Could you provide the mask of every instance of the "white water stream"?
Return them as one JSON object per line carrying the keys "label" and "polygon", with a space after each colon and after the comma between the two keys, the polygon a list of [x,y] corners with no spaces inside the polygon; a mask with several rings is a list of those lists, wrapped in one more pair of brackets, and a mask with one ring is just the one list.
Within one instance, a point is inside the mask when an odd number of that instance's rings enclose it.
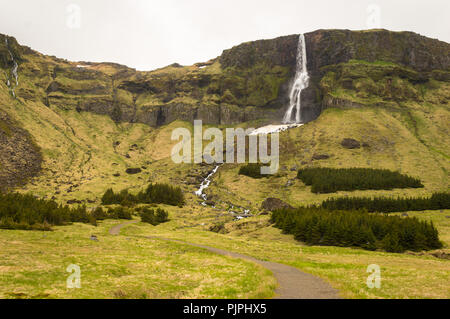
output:
{"label": "white water stream", "polygon": [[[205,201],[206,201],[207,197],[205,193],[204,192],[205,189],[208,188],[211,182],[211,179],[212,177],[217,171],[220,166],[221,165],[216,165],[214,168],[202,182],[199,188],[194,194],[200,197]],[[206,203],[204,201],[202,204],[206,205]]]}

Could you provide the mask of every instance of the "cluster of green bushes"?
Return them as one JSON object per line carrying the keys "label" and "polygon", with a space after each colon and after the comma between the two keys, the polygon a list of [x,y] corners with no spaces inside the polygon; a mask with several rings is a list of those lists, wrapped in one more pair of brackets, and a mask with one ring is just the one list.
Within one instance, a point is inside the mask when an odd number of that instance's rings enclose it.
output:
{"label": "cluster of green bushes", "polygon": [[[132,214],[129,208],[122,206],[110,207],[106,210],[99,206],[89,213],[84,205],[73,208],[61,205],[52,200],[39,199],[30,194],[21,194],[17,193],[3,194],[0,193],[0,229],[42,230],[51,230],[51,226],[67,225],[73,222],[89,223],[93,225],[97,225],[97,220],[114,219],[132,219]],[[155,225],[168,221],[168,212],[160,208],[152,209],[145,207],[139,209],[142,221]],[[157,188],[149,190],[150,197],[162,190]],[[163,197],[166,202],[170,202],[167,197]]]}
{"label": "cluster of green bushes", "polygon": [[261,174],[261,166],[263,165],[256,163],[250,163],[240,167],[238,175],[245,175],[257,179],[269,176]]}
{"label": "cluster of green bushes", "polygon": [[116,194],[112,189],[108,189],[104,194],[102,198],[102,204],[104,205],[119,204],[123,206],[132,206],[139,203],[151,204],[149,203],[166,204],[176,206],[183,206],[185,202],[183,193],[180,187],[176,187],[166,184],[157,184],[150,184],[145,191],[141,191],[136,195],[131,194],[125,189]]}
{"label": "cluster of green bushes", "polygon": [[383,212],[387,213],[392,212],[417,211],[429,210],[450,209],[450,193],[434,193],[431,197],[401,198],[375,197],[376,198],[354,197],[333,198],[325,200],[320,206],[323,208],[330,210],[355,210],[364,209],[370,212]]}
{"label": "cluster of green bushes", "polygon": [[298,171],[297,177],[307,185],[312,186],[311,191],[314,193],[332,193],[338,191],[369,190],[367,189],[380,190],[389,190],[395,188],[421,188],[423,185],[420,180],[415,178],[385,169],[355,168],[336,169],[334,168],[306,168]]}
{"label": "cluster of green bushes", "polygon": [[398,216],[390,216],[379,214],[370,214],[364,211],[331,211],[323,208],[309,207],[310,208],[285,209],[272,212],[271,221],[285,233],[294,235],[295,239],[312,245],[359,247],[369,250],[381,249],[390,252],[403,252],[407,250],[416,251],[438,249],[443,246],[438,237],[438,232],[433,224],[413,218],[402,218]]}
{"label": "cluster of green bushes", "polygon": [[92,212],[92,216],[97,220],[114,219],[132,219],[132,215],[130,211],[127,208],[120,206],[114,208],[110,208],[106,211],[101,208],[102,207],[98,207]]}
{"label": "cluster of green bushes", "polygon": [[39,199],[30,194],[8,193],[10,194],[0,194],[0,228],[7,229],[38,230],[50,230],[52,225],[65,225],[74,222],[78,222],[95,224],[95,217],[88,213],[85,206],[81,206],[74,208],[61,205],[52,200]]}
{"label": "cluster of green bushes", "polygon": [[168,217],[168,213],[167,211],[160,208],[152,209],[146,208],[146,207],[142,209],[140,214],[142,222],[149,223],[155,226],[161,223],[167,222],[169,220]]}

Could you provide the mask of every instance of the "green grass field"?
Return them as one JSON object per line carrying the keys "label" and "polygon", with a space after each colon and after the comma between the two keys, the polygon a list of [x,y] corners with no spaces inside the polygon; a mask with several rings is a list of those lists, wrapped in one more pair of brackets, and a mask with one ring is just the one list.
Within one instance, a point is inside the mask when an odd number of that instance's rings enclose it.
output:
{"label": "green grass field", "polygon": [[[344,298],[450,298],[450,290],[447,283],[450,275],[450,261],[437,258],[428,254],[423,255],[406,253],[398,254],[349,248],[312,246],[307,246],[295,241],[291,235],[282,235],[280,230],[267,225],[267,216],[257,217],[227,224],[228,234],[218,234],[207,231],[205,226],[198,226],[190,227],[186,223],[186,214],[176,209],[171,214],[179,217],[157,227],[148,226],[140,223],[126,227],[121,232],[127,236],[160,236],[179,239],[188,242],[199,243],[249,255],[260,259],[288,264],[324,279],[340,291],[340,296]],[[409,215],[433,221],[440,233],[440,237],[446,246],[442,251],[449,252],[450,236],[450,218],[446,217],[450,215],[450,210],[441,211],[408,212]],[[368,275],[366,271],[369,264],[378,264],[381,268],[382,285],[380,289],[369,289],[366,284]],[[198,224],[203,214],[199,212],[196,220],[191,222],[191,226]]]}
{"label": "green grass field", "polygon": [[[97,227],[81,224],[57,227],[54,232],[20,231],[0,230],[1,287],[0,297],[6,298],[272,298],[276,282],[270,272],[252,263],[213,254],[202,249],[179,243],[146,238],[152,236],[176,239],[192,243],[197,243],[241,253],[264,260],[287,264],[322,278],[340,291],[340,296],[344,298],[450,298],[448,280],[450,273],[450,261],[437,258],[429,254],[397,254],[336,247],[305,246],[267,224],[267,215],[226,224],[228,234],[217,234],[206,230],[211,215],[206,212],[164,206],[170,213],[171,221],[157,226],[141,223],[125,226],[118,237],[108,234],[108,229],[121,221],[104,221]],[[409,215],[433,221],[439,230],[441,239],[446,243],[442,251],[449,252],[450,232],[450,210],[439,212],[408,212]],[[67,267],[70,263],[81,266],[81,289],[66,289]],[[382,282],[380,289],[369,289],[366,284],[367,275],[366,270],[369,264],[380,265]],[[99,241],[90,240],[90,235],[96,235]]]}
{"label": "green grass field", "polygon": [[[49,232],[5,230],[0,230],[0,298],[192,298],[268,298],[272,296],[275,282],[269,271],[255,264],[213,254],[202,249],[188,246],[182,244],[133,236],[113,236],[108,233],[108,229],[121,221],[104,221],[98,227],[82,224],[76,224],[69,226],[55,227],[55,231]],[[65,270],[72,263],[81,267],[81,288],[67,289],[66,280],[70,274]],[[97,235],[98,241],[91,240],[90,235]]]}

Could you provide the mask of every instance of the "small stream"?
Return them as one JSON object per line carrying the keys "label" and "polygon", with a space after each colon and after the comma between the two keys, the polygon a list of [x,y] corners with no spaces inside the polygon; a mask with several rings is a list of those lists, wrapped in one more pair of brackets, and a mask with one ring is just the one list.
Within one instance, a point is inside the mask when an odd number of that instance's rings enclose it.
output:
{"label": "small stream", "polygon": [[[288,123],[290,124],[270,125],[264,126],[256,129],[252,131],[249,135],[253,135],[268,134],[280,132],[293,128],[295,128],[304,125],[300,123]],[[207,196],[204,191],[209,187],[213,177],[217,172],[219,167],[224,164],[220,164],[215,166],[213,170],[207,175],[201,183],[198,190],[194,194],[202,199],[201,205],[208,206],[206,202],[207,200]],[[244,207],[235,206],[231,204],[231,208],[227,209],[229,213],[235,216],[235,220],[239,220],[244,218],[251,217],[250,210]],[[239,213],[235,211],[235,208],[240,208],[243,213]]]}
{"label": "small stream", "polygon": [[218,169],[221,165],[216,165],[214,168],[202,182],[200,185],[199,189],[194,194],[202,198],[205,201],[201,204],[205,206],[206,206],[205,200],[206,201],[207,200],[207,196],[204,192],[204,190],[208,188],[211,182],[211,180],[212,176],[216,173]]}

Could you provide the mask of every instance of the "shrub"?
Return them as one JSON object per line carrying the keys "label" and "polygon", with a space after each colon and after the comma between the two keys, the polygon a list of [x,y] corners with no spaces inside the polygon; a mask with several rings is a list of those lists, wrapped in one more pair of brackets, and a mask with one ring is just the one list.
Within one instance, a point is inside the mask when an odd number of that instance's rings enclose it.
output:
{"label": "shrub", "polygon": [[107,214],[109,219],[126,219],[131,220],[132,218],[132,216],[130,212],[127,208],[120,206],[113,208],[109,208]]}
{"label": "shrub", "polygon": [[369,190],[367,189],[381,190],[379,189],[389,190],[395,188],[421,188],[423,185],[420,180],[412,177],[388,170],[384,169],[354,168],[339,169],[329,168],[306,168],[298,171],[297,177],[307,185],[312,186],[311,191],[314,193],[330,193],[338,191]]}
{"label": "shrub", "polygon": [[105,205],[109,205],[117,203],[117,200],[115,195],[112,189],[111,188],[107,190],[102,197],[102,204]]}
{"label": "shrub", "polygon": [[102,220],[107,219],[108,215],[106,213],[101,207],[97,207],[91,214],[96,220]]}
{"label": "shrub", "polygon": [[265,175],[261,174],[261,170],[260,170],[262,165],[260,164],[254,163],[250,163],[246,165],[240,167],[239,171],[239,175],[245,175],[250,177],[259,179],[260,178],[267,177],[267,175]]}
{"label": "shrub", "polygon": [[379,214],[370,214],[364,211],[332,211],[315,207],[288,209],[284,209],[273,212],[271,218],[272,222],[285,233],[294,235],[295,239],[313,245],[353,247],[359,247],[369,250],[381,249],[390,252],[403,252],[407,250],[416,251],[437,249],[443,247],[438,237],[438,232],[433,224],[413,218],[402,218],[398,216],[390,216]]}
{"label": "shrub", "polygon": [[152,209],[144,208],[140,214],[142,222],[149,223],[155,226],[161,223],[167,222],[168,220],[168,212],[160,208],[155,209],[157,210]]}
{"label": "shrub", "polygon": [[74,208],[61,205],[52,200],[39,199],[30,194],[8,193],[10,194],[0,194],[0,228],[9,229],[38,230],[50,230],[52,225],[65,225],[74,222],[90,223],[95,224],[95,219],[87,213],[85,205]]}
{"label": "shrub", "polygon": [[182,191],[180,187],[174,187],[170,185],[166,184],[160,184],[150,184],[144,192],[140,192],[137,196],[138,202],[147,203],[168,204],[166,205],[180,206],[184,205],[184,196]]}
{"label": "shrub", "polygon": [[159,223],[163,223],[168,221],[168,212],[160,208],[158,208],[157,207],[155,216],[156,218],[156,222]]}
{"label": "shrub", "polygon": [[128,190],[123,190],[118,193],[114,193],[113,189],[108,189],[104,194],[102,198],[102,204],[105,205],[118,204],[129,207],[139,203],[152,204],[150,203],[164,204],[176,206],[183,206],[185,201],[184,199],[184,195],[180,187],[173,187],[172,185],[155,183],[157,184],[149,184],[145,191],[142,191],[135,195],[128,193]]}
{"label": "shrub", "polygon": [[141,222],[149,223],[153,225],[156,225],[156,221],[155,214],[153,209],[143,209],[141,213],[140,214],[141,218]]}

